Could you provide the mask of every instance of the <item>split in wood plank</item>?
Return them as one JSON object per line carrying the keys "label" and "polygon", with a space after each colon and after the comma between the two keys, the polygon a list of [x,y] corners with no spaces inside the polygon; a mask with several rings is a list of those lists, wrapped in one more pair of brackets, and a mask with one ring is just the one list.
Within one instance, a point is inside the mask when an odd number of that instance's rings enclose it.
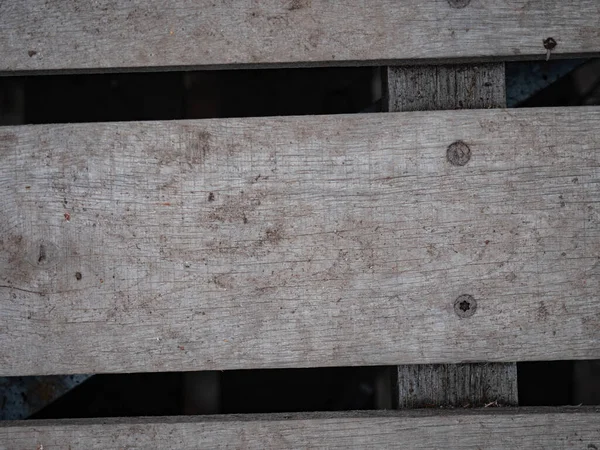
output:
{"label": "split in wood plank", "polygon": [[491,450],[511,450],[516,448],[543,449],[600,448],[600,411],[596,408],[530,408],[501,411],[490,408],[488,410],[426,411],[413,412],[323,413],[183,417],[172,417],[10,422],[0,423],[0,449],[18,450],[23,449],[66,447],[92,449],[117,448],[200,448],[355,448],[450,449],[483,448]]}
{"label": "split in wood plank", "polygon": [[540,2],[525,0],[471,0],[464,8],[457,8],[453,0],[371,0],[367,2],[350,2],[343,0],[274,0],[223,2],[204,0],[147,0],[143,2],[124,0],[77,1],[5,0],[0,3],[0,73],[46,71],[62,71],[124,69],[151,70],[256,66],[344,65],[355,64],[390,65],[400,62],[489,59],[546,58],[549,50],[552,58],[588,54],[600,54],[600,2],[593,0],[547,0]]}
{"label": "split in wood plank", "polygon": [[[2,188],[0,230],[0,369],[3,375],[202,370],[245,368],[446,363],[472,361],[514,361],[600,358],[600,228],[599,223],[600,107],[511,110],[489,110],[159,122],[0,127],[0,184]],[[449,144],[461,140],[470,148],[468,154],[448,155]]]}

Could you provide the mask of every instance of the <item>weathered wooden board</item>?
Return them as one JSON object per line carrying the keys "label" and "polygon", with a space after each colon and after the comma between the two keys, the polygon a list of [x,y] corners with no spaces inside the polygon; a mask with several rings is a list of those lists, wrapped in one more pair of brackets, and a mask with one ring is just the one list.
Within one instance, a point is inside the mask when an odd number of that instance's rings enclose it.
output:
{"label": "weathered wooden board", "polygon": [[64,448],[102,449],[107,448],[177,448],[181,449],[212,448],[278,448],[338,448],[483,449],[592,449],[600,447],[600,415],[598,409],[579,408],[567,409],[538,408],[522,410],[496,411],[448,411],[400,413],[396,412],[301,414],[290,414],[156,418],[142,418],[12,422],[0,423],[0,449],[18,450]]}
{"label": "weathered wooden board", "polygon": [[505,67],[504,63],[480,64],[425,65],[417,66],[394,66],[385,68],[385,102],[386,110],[390,112],[399,112],[437,110],[472,109],[501,108],[506,106],[505,75]]}
{"label": "weathered wooden board", "polygon": [[[4,375],[225,369],[240,368],[538,360],[600,358],[600,230],[599,225],[600,107],[521,110],[493,110],[189,121],[0,127],[0,185],[2,189],[0,227],[0,372]],[[459,139],[470,147],[470,161],[460,167],[448,162],[447,147]],[[472,295],[472,317],[465,318],[454,301],[461,295]]]}
{"label": "weathered wooden board", "polygon": [[[378,0],[348,2],[343,0],[268,0],[256,1],[162,0],[97,0],[92,2],[80,0],[3,0],[0,5],[0,72],[50,70],[147,69],[207,67],[211,68],[266,64],[282,66],[305,64],[378,64],[404,61],[490,58],[545,58],[549,46],[553,57],[600,52],[600,3],[595,0],[547,0],[540,2],[525,0]],[[460,3],[469,5],[462,8],[455,6]]]}
{"label": "weathered wooden board", "polygon": [[[386,67],[385,72],[385,106],[387,111],[394,112],[436,110],[502,108],[506,106],[505,78],[505,63],[469,64],[402,66]],[[517,367],[514,363],[486,363],[398,365],[394,377],[395,403],[399,408],[412,408],[442,406],[483,406],[492,402],[503,405],[518,405]]]}
{"label": "weathered wooden board", "polygon": [[432,364],[402,365],[397,367],[396,388],[394,403],[398,408],[466,407],[476,407],[488,405],[501,406],[514,406],[518,404],[517,368],[515,363],[469,363],[467,364]]}

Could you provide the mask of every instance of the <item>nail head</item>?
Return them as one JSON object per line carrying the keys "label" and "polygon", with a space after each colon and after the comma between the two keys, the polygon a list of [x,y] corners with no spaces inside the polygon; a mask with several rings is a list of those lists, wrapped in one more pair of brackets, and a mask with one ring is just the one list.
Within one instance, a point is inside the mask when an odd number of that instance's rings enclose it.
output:
{"label": "nail head", "polygon": [[456,141],[449,146],[447,150],[447,158],[449,162],[453,165],[458,166],[462,166],[466,165],[469,161],[471,156],[471,151],[468,145],[461,141]]}

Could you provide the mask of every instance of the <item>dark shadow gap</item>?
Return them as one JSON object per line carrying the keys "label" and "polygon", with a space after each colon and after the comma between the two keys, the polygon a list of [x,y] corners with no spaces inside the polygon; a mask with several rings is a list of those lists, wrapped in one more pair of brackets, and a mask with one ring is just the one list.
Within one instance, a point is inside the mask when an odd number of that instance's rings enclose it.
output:
{"label": "dark shadow gap", "polygon": [[[569,60],[540,63],[533,63],[528,66],[524,66],[517,63],[513,64],[507,64],[507,90],[510,106],[511,94],[516,107],[560,107],[596,105],[600,104],[600,59],[590,59],[588,60]],[[512,91],[508,86],[512,81]]]}
{"label": "dark shadow gap", "polygon": [[519,406],[551,406],[574,405],[600,405],[600,360],[580,360],[574,361],[529,362],[517,363]]}
{"label": "dark shadow gap", "polygon": [[[368,112],[380,112],[382,91],[381,69],[377,67],[339,67],[329,68],[250,69],[215,71],[83,74],[71,75],[47,75],[0,77],[0,125],[191,119],[241,117],[336,114]],[[574,60],[506,62],[506,80],[507,102],[509,107],[569,106],[600,104],[600,59]]]}
{"label": "dark shadow gap", "polygon": [[380,405],[382,395],[389,397],[389,371],[384,367],[342,367],[336,368],[284,369],[211,372],[155,373],[104,375],[95,375],[40,411],[32,415],[31,419],[147,416],[195,414],[213,414],[363,410],[383,409],[386,405]]}
{"label": "dark shadow gap", "polygon": [[[390,409],[393,395],[392,367],[355,367],[253,370],[95,375],[31,416],[32,419],[42,419],[216,414],[333,411]],[[519,406],[600,405],[600,360],[586,361],[563,361],[518,363]],[[48,385],[43,381],[53,377],[37,377],[39,382],[21,393],[25,403],[38,401],[40,396],[48,395]],[[4,393],[0,388],[0,402],[3,408],[20,408],[2,398]],[[16,383],[26,377],[13,377]]]}
{"label": "dark shadow gap", "polygon": [[187,119],[357,113],[373,107],[378,68],[370,67],[355,68],[286,69],[189,72],[91,74],[12,77],[0,78],[0,124],[36,124]]}

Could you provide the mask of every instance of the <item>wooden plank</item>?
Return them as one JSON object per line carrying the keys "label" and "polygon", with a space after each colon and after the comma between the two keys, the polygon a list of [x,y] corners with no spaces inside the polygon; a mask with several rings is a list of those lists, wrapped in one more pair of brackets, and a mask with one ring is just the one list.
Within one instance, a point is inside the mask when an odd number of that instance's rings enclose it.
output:
{"label": "wooden plank", "polygon": [[0,295],[0,371],[6,375],[362,365],[600,358],[600,293],[599,185],[600,107],[498,110],[155,122],[1,127]]}
{"label": "wooden plank", "polygon": [[455,0],[372,0],[368,2],[349,2],[341,0],[263,0],[259,2],[244,0],[234,2],[199,0],[146,1],[104,0],[89,2],[66,0],[3,0],[0,4],[0,72],[60,71],[114,69],[214,68],[266,64],[275,66],[372,64],[376,65],[421,60],[546,58],[549,46],[553,57],[575,56],[585,52],[600,54],[599,2],[592,0],[547,0],[540,2],[525,0],[473,0],[463,8],[457,7]]}
{"label": "wooden plank", "polygon": [[505,70],[504,63],[476,64],[405,66],[397,66],[387,67],[385,73],[386,99],[385,104],[389,112],[397,112],[466,109],[502,108],[506,106],[505,80]]}
{"label": "wooden plank", "polygon": [[403,365],[397,367],[397,392],[395,396],[395,407],[403,408],[462,407],[497,406],[510,406],[518,404],[517,372],[516,363],[471,363],[467,364]]}
{"label": "wooden plank", "polygon": [[[428,110],[501,108],[506,106],[505,77],[505,68],[503,63],[473,65],[433,65],[398,67],[388,67],[385,72],[386,106],[388,111],[394,112]],[[445,406],[482,406],[493,403],[503,405],[518,405],[517,370],[516,363],[467,363],[458,365],[407,365],[397,366],[393,381],[395,389],[394,404],[400,408],[415,408]]]}
{"label": "wooden plank", "polygon": [[567,409],[539,408],[504,412],[479,410],[471,413],[462,411],[442,411],[434,413],[405,413],[393,412],[298,414],[174,417],[10,422],[0,423],[0,449],[18,450],[64,448],[102,449],[107,448],[257,448],[392,448],[429,449],[433,448],[456,449],[513,449],[517,448],[538,449],[592,449],[600,447],[600,417],[598,408],[577,408]]}

